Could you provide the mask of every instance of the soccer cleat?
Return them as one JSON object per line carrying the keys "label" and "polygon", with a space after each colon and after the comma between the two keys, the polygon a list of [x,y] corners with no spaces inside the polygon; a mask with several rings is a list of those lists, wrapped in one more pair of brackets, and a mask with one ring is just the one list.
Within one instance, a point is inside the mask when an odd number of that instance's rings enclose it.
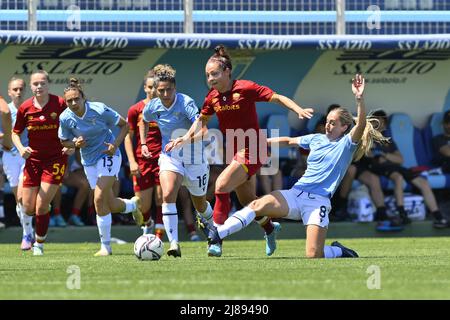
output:
{"label": "soccer cleat", "polygon": [[42,256],[44,254],[44,250],[43,245],[38,245],[34,244],[33,247],[33,256]]}
{"label": "soccer cleat", "polygon": [[51,216],[49,220],[49,227],[55,227],[56,225],[56,224],[55,220],[53,216]]}
{"label": "soccer cleat", "polygon": [[152,218],[150,218],[146,223],[145,221],[144,226],[141,227],[143,231],[143,235],[148,234],[153,234],[153,229],[154,231],[155,224]]}
{"label": "soccer cleat", "polygon": [[104,247],[100,247],[102,248],[97,252],[94,255],[95,257],[106,256],[112,255],[112,251],[111,248],[108,249]]}
{"label": "soccer cleat", "polygon": [[389,220],[385,220],[383,221],[379,221],[376,227],[376,230],[382,232],[395,232],[402,231],[404,228],[404,226],[393,221]]}
{"label": "soccer cleat", "polygon": [[281,229],[281,224],[277,222],[272,222],[273,224],[273,230],[268,236],[267,233],[264,237],[266,240],[266,255],[269,256],[270,256],[275,252],[276,248],[276,239],[277,233],[279,233]]}
{"label": "soccer cleat", "polygon": [[66,227],[67,225],[67,224],[63,217],[61,216],[63,215],[58,215],[53,217],[55,225],[53,226],[58,227]]}
{"label": "soccer cleat", "polygon": [[22,239],[21,246],[21,250],[26,251],[31,249],[34,243],[34,239],[32,235],[33,234],[27,234],[29,235],[24,235]]}
{"label": "soccer cleat", "polygon": [[209,223],[206,227],[206,228],[208,231],[208,237],[207,235],[208,243],[209,245],[214,244],[220,243],[220,245],[222,241],[218,233],[217,227],[213,225],[209,225]]}
{"label": "soccer cleat", "polygon": [[218,243],[214,244],[209,244],[207,252],[208,252],[208,256],[216,257],[220,257],[222,254],[222,245],[221,243]]}
{"label": "soccer cleat", "polygon": [[132,215],[134,220],[138,226],[142,226],[144,224],[144,220],[143,215],[140,208],[141,204],[140,202],[140,198],[136,196],[132,197],[131,200],[135,202],[136,207],[135,210],[132,211]]}
{"label": "soccer cleat", "polygon": [[144,235],[153,233],[152,232],[152,228],[146,225],[145,225],[141,227],[143,234]]}
{"label": "soccer cleat", "polygon": [[201,239],[199,235],[195,232],[195,231],[191,233],[190,236],[190,240],[196,242],[201,241]]}
{"label": "soccer cleat", "polygon": [[208,229],[209,223],[206,218],[205,218],[198,213],[196,213],[196,220],[198,228],[204,233],[207,238],[208,236]]}
{"label": "soccer cleat", "polygon": [[80,218],[80,217],[74,214],[72,214],[71,216],[70,214],[69,221],[68,219],[69,224],[80,227],[85,225]]}
{"label": "soccer cleat", "polygon": [[441,229],[446,228],[450,226],[448,221],[444,218],[440,219],[437,219],[433,221],[433,227],[439,229]]}
{"label": "soccer cleat", "polygon": [[173,240],[170,245],[170,247],[168,251],[167,250],[167,255],[170,256],[177,257],[181,257],[181,252],[180,247],[177,241]]}
{"label": "soccer cleat", "polygon": [[331,243],[331,246],[335,246],[341,248],[342,252],[342,258],[355,258],[359,257],[357,253],[353,250],[344,246],[337,241],[333,241],[335,242]]}

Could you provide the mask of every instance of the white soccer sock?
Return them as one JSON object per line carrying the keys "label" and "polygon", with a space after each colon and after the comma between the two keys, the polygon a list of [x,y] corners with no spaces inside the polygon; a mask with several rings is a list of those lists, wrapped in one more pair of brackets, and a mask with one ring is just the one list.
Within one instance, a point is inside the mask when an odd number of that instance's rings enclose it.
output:
{"label": "white soccer sock", "polygon": [[110,212],[108,215],[102,216],[97,215],[96,218],[102,248],[108,249],[109,251],[110,247],[111,235],[111,230],[112,216]]}
{"label": "white soccer sock", "polygon": [[209,202],[207,200],[207,207],[205,211],[206,212],[201,212],[197,211],[197,213],[206,219],[207,219],[208,222],[212,222],[213,214],[213,210]]}
{"label": "white soccer sock", "polygon": [[136,202],[132,200],[128,199],[121,199],[125,204],[125,209],[120,213],[129,213],[135,210],[136,208]]}
{"label": "white soccer sock", "polygon": [[336,246],[326,246],[325,244],[324,249],[324,257],[327,258],[338,258],[342,256],[342,249]]}
{"label": "white soccer sock", "polygon": [[20,221],[21,227],[23,223],[22,220],[22,210],[21,205],[22,204],[18,203],[16,205],[16,213]]}
{"label": "white soccer sock", "polygon": [[171,242],[174,240],[178,242],[178,215],[176,205],[175,203],[163,203],[162,206],[163,221],[166,232],[169,242]]}
{"label": "white soccer sock", "polygon": [[220,226],[217,228],[219,236],[222,239],[248,226],[254,219],[256,215],[254,211],[248,207],[244,207],[244,208],[238,211],[231,216],[225,221],[224,225]]}
{"label": "white soccer sock", "polygon": [[21,218],[23,231],[23,235],[35,234],[34,233],[32,222],[33,216],[30,216],[26,214],[23,206],[21,206]]}

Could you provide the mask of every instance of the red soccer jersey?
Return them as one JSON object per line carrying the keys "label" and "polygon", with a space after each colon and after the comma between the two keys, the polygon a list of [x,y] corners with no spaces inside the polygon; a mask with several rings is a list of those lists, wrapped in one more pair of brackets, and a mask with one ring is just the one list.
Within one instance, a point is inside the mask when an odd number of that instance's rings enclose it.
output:
{"label": "red soccer jersey", "polygon": [[18,109],[16,122],[13,131],[20,135],[26,127],[28,131],[29,146],[34,150],[30,158],[37,160],[49,160],[63,157],[62,152],[62,145],[58,137],[59,119],[60,115],[66,107],[66,103],[64,102],[63,98],[50,94],[48,103],[41,109],[34,106],[34,98],[27,99]]}
{"label": "red soccer jersey", "polygon": [[[141,153],[141,143],[138,125],[142,118],[142,112],[145,106],[144,100],[142,100],[129,108],[127,120],[131,130],[135,131],[135,146],[134,150],[136,159],[139,160],[143,159]],[[161,133],[157,123],[152,120],[149,124],[149,130],[147,136],[146,143],[152,159],[157,159],[161,151],[161,146],[162,142]]]}
{"label": "red soccer jersey", "polygon": [[[270,101],[274,93],[270,88],[259,85],[251,81],[245,80],[235,80],[230,91],[223,93],[218,92],[216,89],[211,89],[205,99],[201,113],[205,115],[212,115],[216,112],[219,122],[219,127],[226,138],[226,129],[242,129],[246,131],[250,129],[255,129],[257,136],[257,141],[249,141],[246,137],[245,142],[245,148],[248,149],[254,143],[259,149],[259,126],[255,103],[262,101],[266,102]],[[261,153],[257,150],[257,154],[251,155],[247,154],[245,158],[254,158],[249,161],[256,161],[253,159],[258,158],[258,164],[260,160],[265,161],[265,158],[259,159]],[[238,152],[237,135],[234,144],[233,153]],[[227,162],[229,156],[227,152]]]}
{"label": "red soccer jersey", "polygon": [[212,115],[216,112],[219,122],[219,127],[224,135],[227,129],[241,129],[245,130],[252,129],[259,130],[258,118],[255,103],[260,101],[267,102],[271,99],[274,93],[270,88],[259,85],[251,81],[245,80],[235,80],[230,91],[223,93],[218,92],[216,89],[211,89],[206,97],[202,108],[201,113],[205,115]]}

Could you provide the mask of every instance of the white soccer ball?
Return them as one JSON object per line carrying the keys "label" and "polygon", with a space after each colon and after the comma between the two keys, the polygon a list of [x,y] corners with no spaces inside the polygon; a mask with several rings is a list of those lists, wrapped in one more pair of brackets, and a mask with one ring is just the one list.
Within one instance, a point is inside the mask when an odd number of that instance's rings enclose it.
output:
{"label": "white soccer ball", "polygon": [[164,244],[159,238],[152,234],[141,235],[135,242],[134,247],[134,252],[137,258],[141,260],[159,260],[164,252]]}

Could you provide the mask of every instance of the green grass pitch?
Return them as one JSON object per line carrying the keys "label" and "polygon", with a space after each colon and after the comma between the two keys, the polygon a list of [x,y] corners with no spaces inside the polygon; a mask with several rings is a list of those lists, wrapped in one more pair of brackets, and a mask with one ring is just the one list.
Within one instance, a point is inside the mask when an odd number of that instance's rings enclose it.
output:
{"label": "green grass pitch", "polygon": [[[339,239],[343,244],[355,249],[360,255],[360,259],[325,259],[309,260],[304,257],[305,240],[278,240],[278,251],[270,258],[264,255],[264,241],[225,241],[224,246],[224,255],[220,258],[207,257],[205,242],[181,242],[182,258],[175,259],[165,255],[158,261],[138,261],[132,251],[133,244],[113,245],[113,255],[108,257],[92,257],[100,245],[92,243],[47,243],[44,257],[33,257],[31,252],[20,252],[18,244],[0,244],[0,300],[5,299],[158,299],[163,300],[182,299],[196,300],[213,299],[311,299],[450,299],[450,238],[446,237],[418,238]],[[69,266],[78,266],[80,273],[80,289],[70,289],[70,270]]]}

